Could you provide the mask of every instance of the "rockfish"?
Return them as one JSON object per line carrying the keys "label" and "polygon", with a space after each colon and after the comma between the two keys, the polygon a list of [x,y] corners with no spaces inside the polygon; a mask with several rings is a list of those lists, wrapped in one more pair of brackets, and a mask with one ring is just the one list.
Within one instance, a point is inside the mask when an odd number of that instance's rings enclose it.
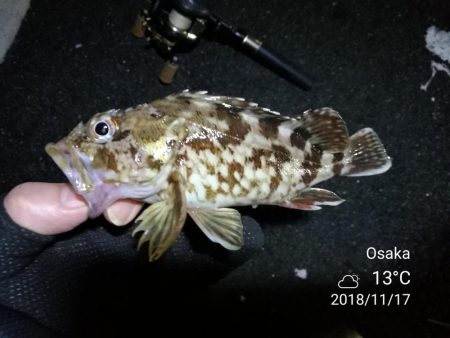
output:
{"label": "rockfish", "polygon": [[322,205],[336,206],[344,201],[331,191],[311,187],[318,183],[336,176],[359,176],[380,174],[391,168],[391,161],[378,137],[372,129],[365,128],[349,137],[346,126],[339,113],[330,108],[308,110],[296,117],[288,117],[239,98],[209,95],[205,92],[183,92],[123,110],[114,109],[94,115],[86,124],[80,123],[69,135],[58,142],[48,144],[45,149],[65,174],[78,193],[83,196],[89,206],[89,217],[97,217],[111,204],[118,199],[131,198],[151,204],[136,219],[137,226],[132,235],[141,233],[137,248],[148,241],[149,261],[158,259],[176,239],[189,215],[209,239],[231,250],[238,250],[243,244],[243,229],[239,212],[228,207],[251,205],[271,205],[304,210],[317,210]]}

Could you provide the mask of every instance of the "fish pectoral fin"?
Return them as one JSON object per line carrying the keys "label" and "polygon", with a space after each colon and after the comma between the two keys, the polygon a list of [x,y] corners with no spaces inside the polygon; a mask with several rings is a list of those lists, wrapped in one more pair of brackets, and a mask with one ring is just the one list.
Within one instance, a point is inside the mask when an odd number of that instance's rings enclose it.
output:
{"label": "fish pectoral fin", "polygon": [[317,188],[309,188],[300,192],[298,196],[293,199],[288,201],[281,205],[281,206],[289,208],[305,210],[319,210],[321,209],[320,205],[325,205],[336,206],[346,201],[333,192],[325,189]]}
{"label": "fish pectoral fin", "polygon": [[144,210],[136,220],[137,225],[132,234],[134,237],[137,233],[142,232],[138,244],[138,250],[144,242],[148,242],[148,251],[149,261],[153,261],[159,258],[173,243],[179,234],[185,222],[187,213],[186,208],[185,193],[183,187],[182,181],[177,173],[172,173],[168,179],[168,188],[164,191],[166,199],[153,204]]}
{"label": "fish pectoral fin", "polygon": [[195,209],[189,209],[188,213],[203,232],[211,241],[218,243],[228,250],[237,250],[241,248],[243,244],[243,226],[241,220],[241,216],[238,211],[228,208],[219,208],[213,209],[197,208]]}
{"label": "fish pectoral fin", "polygon": [[349,143],[349,137],[346,125],[339,113],[330,108],[323,108],[319,109],[305,111],[301,117],[299,118],[302,123],[302,127],[311,135],[309,142],[324,151],[327,151],[333,153],[340,153],[345,151]]}

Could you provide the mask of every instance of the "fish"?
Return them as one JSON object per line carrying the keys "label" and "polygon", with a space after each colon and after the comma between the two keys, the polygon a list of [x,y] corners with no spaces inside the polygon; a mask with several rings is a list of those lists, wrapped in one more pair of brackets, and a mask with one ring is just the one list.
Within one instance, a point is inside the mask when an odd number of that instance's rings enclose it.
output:
{"label": "fish", "polygon": [[147,242],[149,262],[160,258],[174,242],[182,229],[188,214],[209,239],[229,250],[237,250],[243,246],[243,227],[240,213],[233,207],[246,206],[271,205],[300,210],[319,210],[323,205],[336,206],[345,201],[334,192],[312,186],[336,176],[364,176],[384,173],[391,167],[392,161],[376,133],[371,128],[364,128],[350,136],[345,123],[340,114],[331,108],[309,109],[294,117],[286,116],[241,98],[213,95],[203,92],[191,92],[187,90],[126,109],[113,109],[94,114],[85,125],[81,121],[63,140],[45,145],[46,151],[64,173],[78,194],[84,198],[89,207],[89,217],[96,218],[110,205],[119,199],[132,198],[149,204],[136,219],[133,236],[139,235],[138,250]]}

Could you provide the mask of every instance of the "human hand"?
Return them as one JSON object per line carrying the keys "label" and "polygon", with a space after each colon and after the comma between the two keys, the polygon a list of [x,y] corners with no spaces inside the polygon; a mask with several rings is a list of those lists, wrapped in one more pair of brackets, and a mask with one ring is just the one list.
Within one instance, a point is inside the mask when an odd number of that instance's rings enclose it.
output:
{"label": "human hand", "polygon": [[[192,221],[183,230],[173,245],[158,262],[147,264],[147,249],[133,250],[137,241],[131,237],[131,228],[108,230],[100,220],[97,227],[82,227],[67,236],[37,236],[33,233],[53,235],[69,231],[88,218],[88,205],[66,184],[36,183],[24,183],[14,188],[4,199],[4,206],[14,224],[0,214],[0,258],[9,263],[2,266],[4,279],[11,287],[2,287],[3,299],[7,299],[6,306],[14,311],[10,316],[26,314],[32,309],[51,309],[47,311],[36,311],[32,324],[39,323],[52,324],[52,328],[59,332],[84,332],[88,329],[109,327],[112,335],[117,329],[133,327],[142,314],[140,304],[152,304],[154,308],[162,308],[169,303],[185,300],[191,307],[191,300],[204,296],[204,291],[262,249],[264,236],[258,223],[244,214],[242,221],[244,228],[244,246],[239,251],[229,251],[217,244],[210,241]],[[142,207],[141,203],[125,200],[114,203],[106,212],[106,218],[117,224],[124,224],[132,221]],[[116,321],[120,326],[111,325],[111,320],[123,309],[129,309],[124,320]],[[110,295],[118,295],[106,307],[101,304],[110,299]],[[21,320],[24,330],[31,333],[31,326]],[[0,308],[4,305],[0,291]],[[30,231],[23,231],[16,224]],[[0,324],[0,337],[3,332]]]}
{"label": "human hand", "polygon": [[[81,196],[76,193],[69,184],[57,183],[26,182],[17,186],[8,193],[4,200],[4,206],[11,219],[17,224],[24,228],[43,235],[53,235],[63,233],[71,230],[88,219],[88,206]],[[141,209],[143,204],[130,199],[117,201],[107,209],[104,213],[105,218],[110,222],[116,225],[125,225],[132,221],[137,215]]]}
{"label": "human hand", "polygon": [[[88,219],[88,206],[82,197],[77,194],[69,184],[56,183],[28,182],[19,185],[12,189],[4,199],[4,207],[11,219],[21,227],[42,235],[55,235],[70,231]],[[232,254],[225,249],[216,244],[211,242],[197,230],[182,232],[172,247],[165,255],[165,260],[171,262],[171,266],[186,266],[190,264],[210,271],[215,270],[226,271],[232,266],[239,266],[263,246],[263,236],[262,231],[258,223],[249,217],[243,216],[244,231],[244,248]],[[130,223],[142,209],[143,203],[128,199],[124,199],[113,203],[104,213],[105,218],[111,223],[119,226]]]}

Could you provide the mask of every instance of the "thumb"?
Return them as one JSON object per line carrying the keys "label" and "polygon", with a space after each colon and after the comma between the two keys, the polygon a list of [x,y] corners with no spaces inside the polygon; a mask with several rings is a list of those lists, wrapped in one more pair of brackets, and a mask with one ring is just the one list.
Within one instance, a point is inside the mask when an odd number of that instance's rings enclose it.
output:
{"label": "thumb", "polygon": [[4,201],[4,206],[7,212],[13,221],[19,225],[34,232],[45,235],[52,235],[67,232],[86,220],[88,216],[88,207],[81,196],[77,195],[74,191],[68,184],[58,183],[48,183],[28,182],[19,185],[9,192]]}

